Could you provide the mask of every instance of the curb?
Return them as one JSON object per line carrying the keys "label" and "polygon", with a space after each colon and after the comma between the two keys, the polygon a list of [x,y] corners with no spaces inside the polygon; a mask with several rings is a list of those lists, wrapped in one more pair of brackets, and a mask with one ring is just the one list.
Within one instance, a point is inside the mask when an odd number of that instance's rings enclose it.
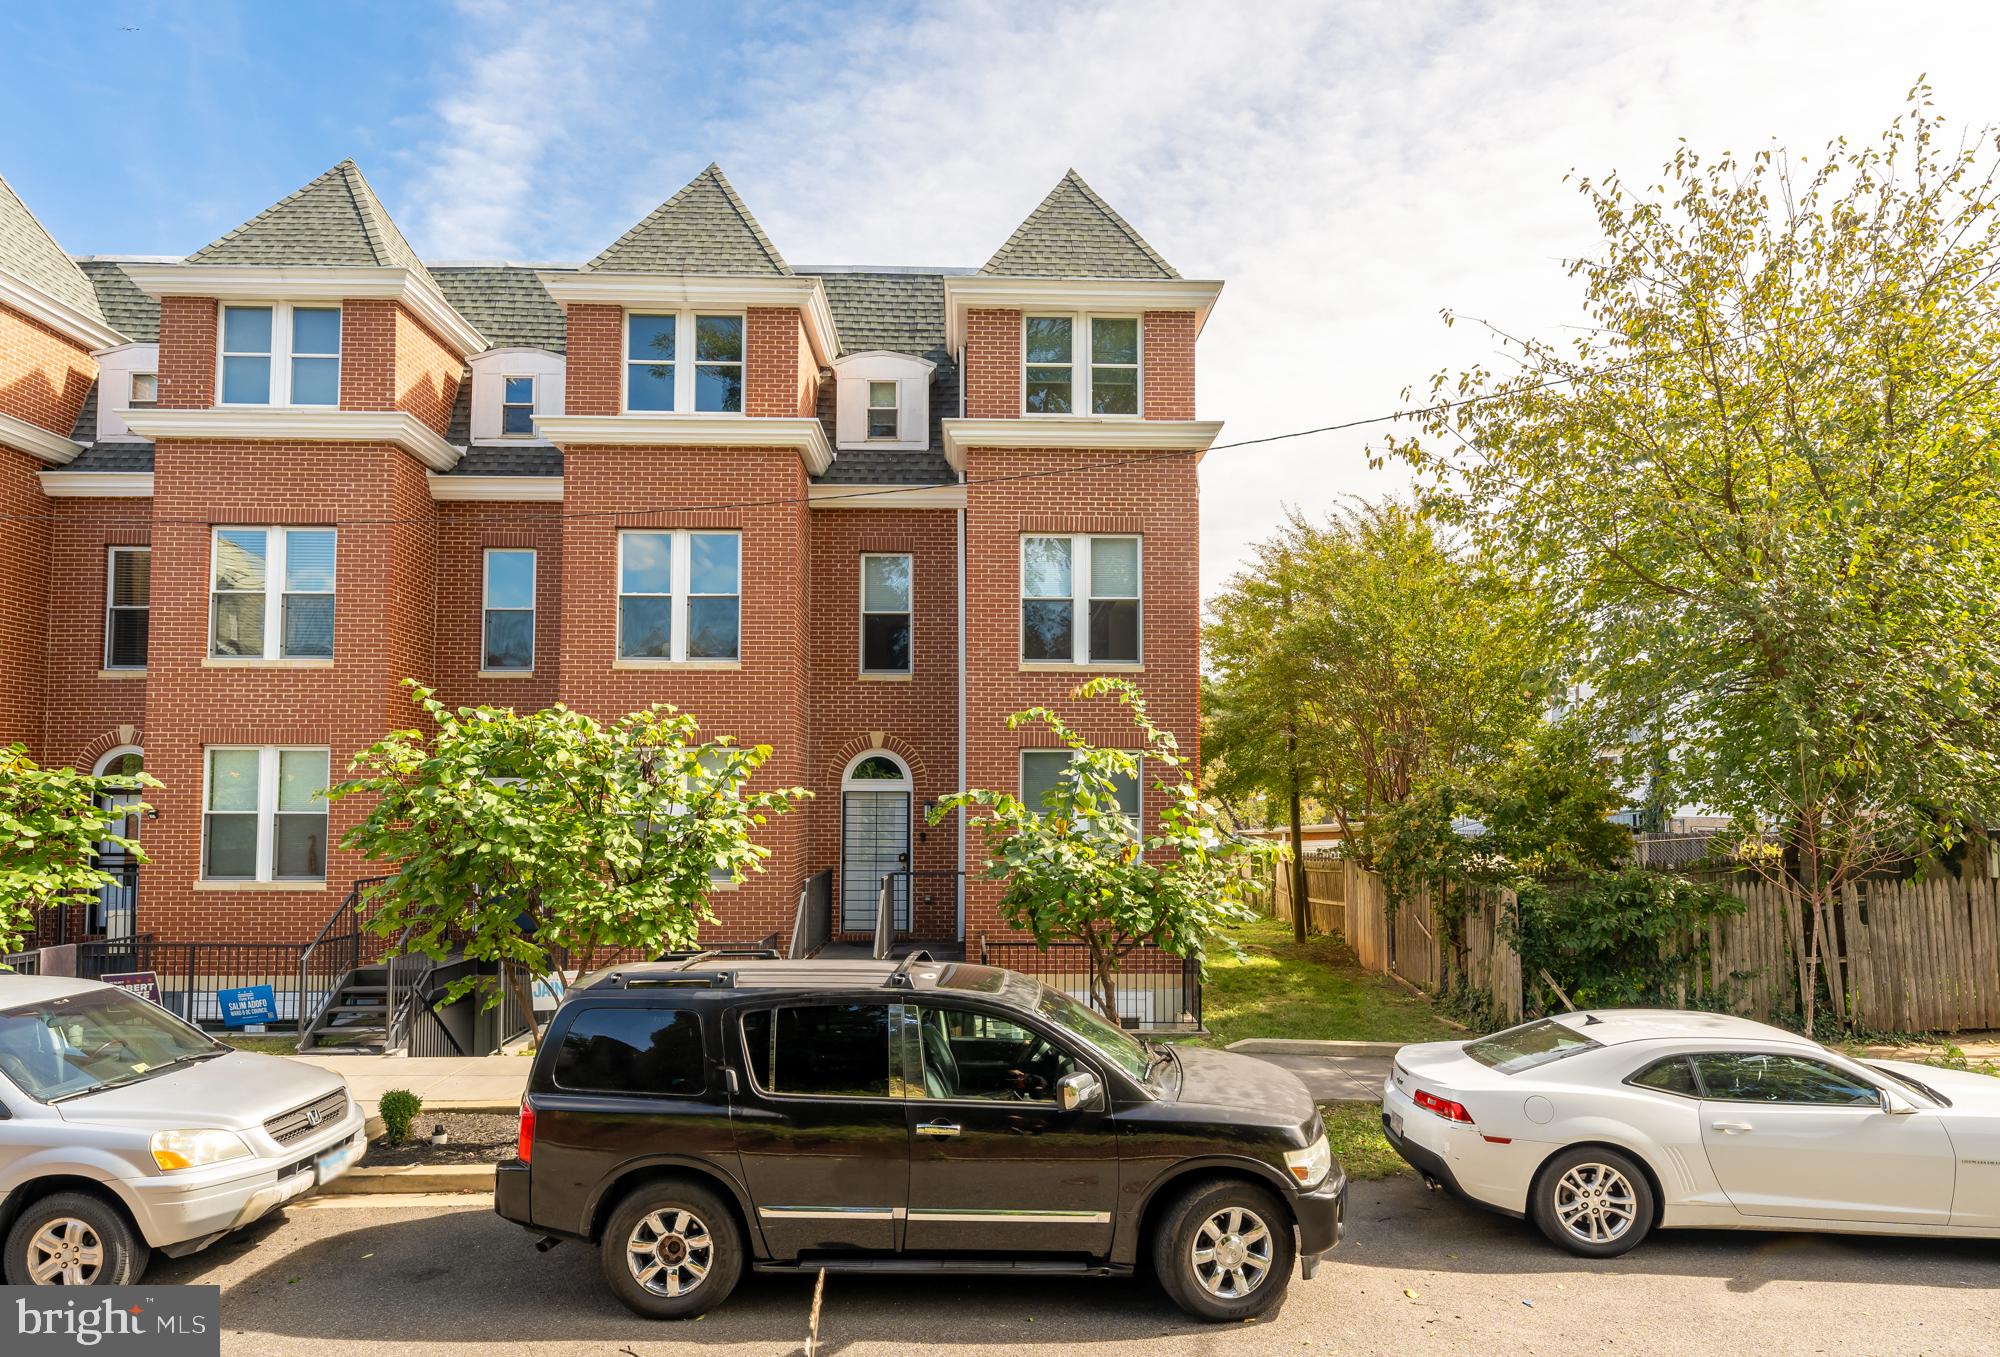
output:
{"label": "curb", "polygon": [[1392,1057],[1407,1043],[1391,1042],[1266,1038],[1241,1039],[1228,1045],[1227,1050],[1249,1054],[1291,1054],[1356,1057]]}
{"label": "curb", "polygon": [[495,1165],[424,1165],[368,1166],[363,1163],[318,1190],[320,1195],[391,1195],[429,1193],[490,1193],[495,1190]]}

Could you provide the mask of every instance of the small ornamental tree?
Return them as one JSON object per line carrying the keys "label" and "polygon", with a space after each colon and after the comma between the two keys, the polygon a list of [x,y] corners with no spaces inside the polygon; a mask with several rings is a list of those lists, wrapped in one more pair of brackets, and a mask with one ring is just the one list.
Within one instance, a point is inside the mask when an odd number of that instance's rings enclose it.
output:
{"label": "small ornamental tree", "polygon": [[[661,704],[606,724],[561,706],[530,713],[484,707],[452,710],[412,682],[416,702],[436,729],[395,731],[355,756],[352,778],[328,789],[328,800],[370,797],[368,816],[344,834],[341,845],[395,866],[395,874],[365,893],[375,910],[370,926],[379,936],[402,939],[399,950],[443,959],[455,946],[470,959],[505,963],[532,1024],[532,1007],[523,977],[553,970],[556,953],[581,972],[591,970],[600,956],[629,949],[649,956],[688,947],[712,915],[708,895],[718,880],[740,881],[769,854],[749,836],[808,792],[795,788],[750,792],[744,786],[772,751],[701,739],[695,717]],[[470,979],[453,986],[455,998],[478,983]]]}
{"label": "small ornamental tree", "polygon": [[[1009,729],[1039,723],[1071,751],[1072,759],[1036,808],[1005,792],[970,790],[942,799],[930,815],[931,824],[962,808],[980,825],[989,859],[984,876],[1004,883],[1000,914],[1007,925],[1028,931],[1043,949],[1060,940],[1082,943],[1088,956],[1091,1004],[1116,1023],[1117,976],[1122,959],[1144,944],[1203,963],[1213,942],[1235,949],[1219,930],[1254,917],[1247,900],[1281,847],[1239,838],[1225,830],[1218,807],[1203,797],[1179,752],[1174,735],[1151,722],[1138,689],[1122,679],[1099,677],[1073,690],[1075,700],[1107,699],[1125,706],[1141,739],[1139,752],[1095,747],[1051,709],[1036,707],[1009,716]],[[1162,802],[1142,838],[1118,802],[1119,783],[1132,786],[1143,763]]]}
{"label": "small ornamental tree", "polygon": [[13,952],[31,935],[36,911],[87,902],[114,879],[97,865],[98,854],[108,848],[147,861],[139,843],[111,832],[111,827],[150,808],[144,802],[106,806],[106,799],[113,794],[130,795],[161,784],[144,773],[95,776],[67,768],[42,768],[30,759],[24,746],[14,744],[0,751],[0,952]]}

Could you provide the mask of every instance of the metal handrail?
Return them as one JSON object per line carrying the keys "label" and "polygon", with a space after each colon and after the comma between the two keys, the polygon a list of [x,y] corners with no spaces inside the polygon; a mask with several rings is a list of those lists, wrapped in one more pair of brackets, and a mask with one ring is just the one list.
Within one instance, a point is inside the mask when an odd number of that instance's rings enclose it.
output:
{"label": "metal handrail", "polygon": [[887,958],[892,949],[895,930],[893,915],[893,890],[894,874],[884,874],[879,890],[877,916],[872,946],[872,956],[878,960]]}
{"label": "metal handrail", "polygon": [[[362,922],[360,916],[361,895],[364,888],[389,880],[388,874],[379,877],[357,879],[312,940],[301,950],[298,961],[298,994],[297,1009],[298,1049],[304,1052],[311,1023],[319,1016],[318,1010],[331,1003],[337,991],[337,980],[330,985],[326,998],[309,1017],[307,1013],[308,995],[312,993],[308,979],[310,963],[323,945],[350,942],[349,955],[341,973],[351,972],[360,965]],[[344,918],[349,923],[348,931],[335,936],[334,929]]]}

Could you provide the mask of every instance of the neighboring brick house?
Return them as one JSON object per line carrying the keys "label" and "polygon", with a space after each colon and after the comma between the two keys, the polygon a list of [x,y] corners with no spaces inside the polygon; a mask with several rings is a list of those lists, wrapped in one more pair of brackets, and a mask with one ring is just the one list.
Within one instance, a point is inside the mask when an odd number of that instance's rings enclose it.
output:
{"label": "neighboring brick house", "polygon": [[[830,870],[841,930],[870,930],[882,873],[913,868],[896,888],[914,936],[944,942],[999,932],[991,885],[959,885],[980,854],[961,823],[925,827],[924,806],[965,785],[1033,789],[1051,766],[1004,718],[1031,703],[1059,706],[1087,674],[1129,673],[1188,749],[1198,732],[1198,460],[1220,427],[1194,418],[1194,344],[1221,284],[1183,279],[1072,172],[979,269],[793,268],[713,165],[585,265],[425,264],[349,161],[184,260],[69,258],[0,181],[0,741],[23,741],[48,764],[143,766],[165,784],[147,823],[137,927],[166,939],[301,941],[371,865],[334,845],[359,810],[312,797],[365,744],[412,719],[404,678],[421,678],[452,704],[567,705],[605,719],[656,701],[695,712],[707,733],[773,746],[766,782],[810,787],[816,799],[768,827],[766,872],[714,896],[718,937],[789,936],[802,882]],[[1131,739],[1109,712],[1081,717],[1105,741]]]}

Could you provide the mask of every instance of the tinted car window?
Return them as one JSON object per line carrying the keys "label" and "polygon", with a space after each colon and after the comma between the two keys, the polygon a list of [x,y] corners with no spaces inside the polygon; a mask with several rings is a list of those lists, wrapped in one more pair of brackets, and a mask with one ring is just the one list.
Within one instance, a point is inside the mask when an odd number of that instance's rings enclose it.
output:
{"label": "tinted car window", "polygon": [[556,1058],[553,1081],[561,1088],[580,1091],[657,1095],[699,1093],[705,1086],[701,1029],[698,1016],[694,1012],[651,1009],[601,1008],[580,1013],[566,1032]]}
{"label": "tinted car window", "polygon": [[1600,1044],[1553,1019],[1541,1019],[1466,1044],[1464,1054],[1503,1074],[1518,1073],[1582,1051],[1598,1048]]}
{"label": "tinted car window", "polygon": [[890,1070],[888,1008],[882,1004],[796,1006],[744,1014],[743,1031],[753,1077],[761,1090],[782,1095],[848,1097],[889,1097]]}
{"label": "tinted car window", "polygon": [[1774,1054],[1748,1053],[1731,1055],[1702,1055],[1694,1058],[1707,1098],[1721,1101],[1849,1106],[1874,1106],[1880,1101],[1877,1089],[1825,1063],[1801,1057]]}
{"label": "tinted car window", "polygon": [[1633,1075],[1628,1082],[1636,1086],[1697,1098],[1702,1095],[1687,1057],[1677,1057],[1659,1061]]}

